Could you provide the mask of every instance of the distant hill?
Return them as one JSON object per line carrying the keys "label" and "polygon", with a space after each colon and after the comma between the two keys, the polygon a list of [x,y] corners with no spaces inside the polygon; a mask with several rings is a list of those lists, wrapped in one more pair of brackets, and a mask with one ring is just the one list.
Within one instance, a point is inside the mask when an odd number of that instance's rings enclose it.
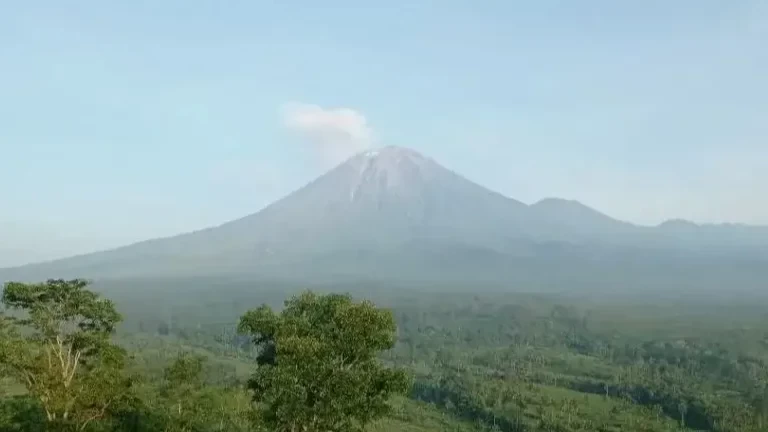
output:
{"label": "distant hill", "polygon": [[218,226],[167,238],[150,240],[112,250],[0,271],[0,279],[40,279],[51,277],[124,278],[139,277],[237,275],[259,277],[304,279],[363,278],[415,280],[453,280],[534,283],[564,283],[567,275],[589,274],[596,281],[610,272],[617,283],[639,271],[654,273],[656,269],[708,273],[721,266],[732,269],[754,268],[765,259],[768,248],[768,228],[733,225],[699,225],[682,221],[671,221],[656,227],[638,226],[612,218],[576,201],[548,198],[530,206],[487,189],[464,178],[411,149],[388,147],[359,154],[297,191],[254,214]]}

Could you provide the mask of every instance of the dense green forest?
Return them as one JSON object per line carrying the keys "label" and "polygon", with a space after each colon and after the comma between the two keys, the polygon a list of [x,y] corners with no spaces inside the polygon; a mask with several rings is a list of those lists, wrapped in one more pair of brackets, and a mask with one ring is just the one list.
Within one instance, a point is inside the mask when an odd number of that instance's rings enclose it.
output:
{"label": "dense green forest", "polygon": [[564,293],[530,294],[498,290],[470,290],[459,287],[390,287],[374,284],[299,287],[267,282],[166,280],[87,284],[82,281],[52,281],[40,284],[5,284],[0,335],[0,431],[76,430],[89,431],[597,431],[768,431],[768,314],[762,299],[702,298],[686,293],[653,296],[580,296]]}

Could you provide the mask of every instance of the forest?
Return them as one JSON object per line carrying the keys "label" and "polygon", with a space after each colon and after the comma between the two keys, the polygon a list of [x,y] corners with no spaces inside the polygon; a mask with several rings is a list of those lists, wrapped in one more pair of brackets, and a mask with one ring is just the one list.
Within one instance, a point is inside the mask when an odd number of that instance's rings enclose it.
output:
{"label": "forest", "polygon": [[698,297],[687,292],[664,296],[575,294],[436,286],[400,287],[361,283],[298,287],[274,282],[182,280],[101,282],[92,284],[83,280],[51,280],[39,283],[5,283],[0,314],[0,431],[375,431],[687,431],[744,432],[768,430],[768,315],[763,298]]}

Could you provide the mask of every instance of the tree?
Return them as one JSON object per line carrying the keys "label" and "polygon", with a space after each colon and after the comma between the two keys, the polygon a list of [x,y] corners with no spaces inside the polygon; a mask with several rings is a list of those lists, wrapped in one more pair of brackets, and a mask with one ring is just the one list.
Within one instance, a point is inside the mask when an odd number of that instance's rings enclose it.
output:
{"label": "tree", "polygon": [[685,400],[681,400],[678,404],[678,411],[680,415],[680,424],[681,428],[686,428],[686,415],[688,411],[688,405],[686,401]]}
{"label": "tree", "polygon": [[200,395],[203,385],[202,377],[204,357],[182,354],[165,370],[163,383],[161,387],[161,395],[169,404],[165,411],[169,417],[165,431],[190,431],[196,423],[204,423],[205,419],[201,420],[197,417],[205,417],[204,412],[205,405],[200,406],[202,401]]}
{"label": "tree", "polygon": [[8,370],[13,377],[25,386],[29,395],[38,400],[45,413],[49,428],[56,430],[86,430],[93,421],[106,416],[109,409],[128,393],[131,381],[124,373],[125,351],[111,343],[110,337],[121,319],[112,302],[86,289],[90,283],[82,279],[68,280],[49,280],[43,283],[31,284],[12,282],[5,284],[2,301],[6,307],[17,312],[13,317],[0,317],[0,364]]}
{"label": "tree", "polygon": [[376,357],[379,352],[392,348],[395,341],[396,326],[391,311],[378,309],[369,301],[353,302],[349,295],[317,295],[308,291],[288,300],[279,315],[266,305],[248,312],[240,319],[239,332],[250,334],[258,348],[257,369],[249,382],[264,421],[270,430],[293,432],[335,431],[340,432],[361,431],[366,424],[387,414],[389,410],[388,399],[391,394],[407,392],[408,380],[403,370],[385,368]]}
{"label": "tree", "polygon": [[166,336],[170,334],[170,329],[168,325],[165,321],[163,321],[158,324],[157,331],[157,333],[162,336]]}

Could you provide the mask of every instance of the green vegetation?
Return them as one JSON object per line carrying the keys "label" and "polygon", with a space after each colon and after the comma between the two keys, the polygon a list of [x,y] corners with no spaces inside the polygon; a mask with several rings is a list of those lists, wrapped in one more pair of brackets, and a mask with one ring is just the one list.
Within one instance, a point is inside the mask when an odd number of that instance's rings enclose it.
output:
{"label": "green vegetation", "polygon": [[83,280],[30,284],[6,283],[0,325],[0,431],[78,430],[87,431],[424,431],[670,431],[755,432],[768,430],[768,317],[764,303],[754,299],[740,303],[691,298],[644,300],[613,297],[596,300],[563,295],[532,295],[494,292],[463,294],[457,290],[388,290],[366,285],[346,296],[318,286],[307,292],[280,286],[278,290],[255,290],[251,284],[212,282],[209,287],[166,283],[158,290],[150,281],[129,290],[123,286],[95,285],[102,297],[91,292]]}
{"label": "green vegetation", "polygon": [[127,394],[130,387],[130,378],[121,372],[125,362],[123,349],[111,343],[110,336],[121,318],[110,301],[101,299],[95,294],[85,289],[87,282],[80,280],[67,281],[54,280],[39,284],[8,283],[5,287],[2,298],[4,306],[23,312],[23,317],[7,317],[0,326],[0,362],[11,377],[23,385],[45,414],[47,426],[52,429],[86,430],[90,423],[105,416],[110,407],[117,405]]}
{"label": "green vegetation", "polygon": [[409,389],[404,372],[383,367],[375,355],[394,346],[395,322],[390,312],[379,310],[369,302],[355,304],[349,296],[335,295],[320,296],[307,292],[288,301],[284,310],[279,315],[266,305],[247,313],[240,320],[239,331],[252,335],[259,352],[257,359],[258,368],[247,386],[252,390],[265,426],[270,430],[283,431],[356,431],[389,412],[388,399],[392,393],[404,393]]}

